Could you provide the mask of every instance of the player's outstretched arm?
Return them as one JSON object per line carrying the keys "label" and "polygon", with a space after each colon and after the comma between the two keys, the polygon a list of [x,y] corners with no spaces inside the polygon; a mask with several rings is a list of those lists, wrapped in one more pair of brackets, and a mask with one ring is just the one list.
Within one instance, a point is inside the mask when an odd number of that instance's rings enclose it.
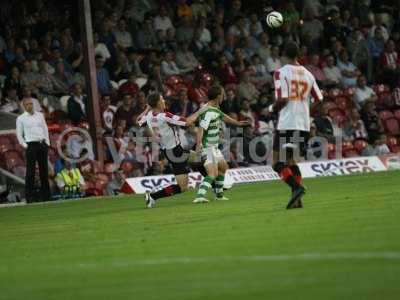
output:
{"label": "player's outstretched arm", "polygon": [[235,125],[233,126],[238,126],[242,127],[249,126],[251,125],[249,121],[238,121],[232,118],[225,114],[223,116],[223,121],[228,124]]}
{"label": "player's outstretched arm", "polygon": [[196,139],[196,152],[198,152],[199,153],[202,149],[202,142],[204,133],[204,129],[201,127],[200,126],[197,130]]}
{"label": "player's outstretched arm", "polygon": [[146,121],[146,117],[147,113],[151,110],[151,107],[148,105],[146,105],[146,109],[138,116],[137,121],[140,127],[143,126],[143,125]]}
{"label": "player's outstretched arm", "polygon": [[204,113],[208,108],[208,106],[207,104],[203,106],[198,110],[194,113],[188,117],[186,118],[186,122],[187,126],[191,126],[192,125],[196,122],[200,115]]}

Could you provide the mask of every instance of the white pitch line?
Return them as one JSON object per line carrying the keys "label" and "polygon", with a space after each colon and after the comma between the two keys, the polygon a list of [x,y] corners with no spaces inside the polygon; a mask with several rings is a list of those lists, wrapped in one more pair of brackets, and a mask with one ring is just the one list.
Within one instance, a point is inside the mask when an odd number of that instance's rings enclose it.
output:
{"label": "white pitch line", "polygon": [[81,263],[74,265],[70,265],[71,268],[78,267],[86,268],[91,267],[95,268],[104,266],[119,267],[145,266],[160,265],[189,264],[209,263],[228,262],[269,262],[302,261],[334,261],[357,260],[370,260],[374,259],[395,260],[400,260],[400,252],[336,252],[334,253],[315,253],[293,254],[271,255],[234,256],[210,257],[177,257],[154,259],[114,261],[108,262],[103,262],[98,264],[90,263]]}

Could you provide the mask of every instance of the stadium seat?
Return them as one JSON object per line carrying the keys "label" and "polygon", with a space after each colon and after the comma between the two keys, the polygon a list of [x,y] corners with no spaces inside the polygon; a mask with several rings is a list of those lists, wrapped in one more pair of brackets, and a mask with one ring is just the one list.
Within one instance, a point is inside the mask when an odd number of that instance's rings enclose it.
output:
{"label": "stadium seat", "polygon": [[398,136],[400,133],[400,129],[398,120],[395,118],[390,118],[386,120],[385,121],[385,125],[386,131],[389,135],[393,135]]}
{"label": "stadium seat", "polygon": [[346,88],[343,94],[347,97],[350,98],[352,98],[355,92],[355,88],[353,87],[348,87],[350,88]]}
{"label": "stadium seat", "polygon": [[381,108],[382,109],[390,107],[392,102],[392,94],[389,92],[383,92],[379,94],[376,103],[377,108]]}
{"label": "stadium seat", "polygon": [[392,153],[398,153],[400,149],[399,144],[399,142],[397,138],[393,136],[389,136],[388,135],[386,144],[387,144]]}
{"label": "stadium seat", "polygon": [[9,141],[10,140],[2,140],[4,141],[0,141],[0,153],[5,153],[7,151],[11,150],[15,150],[14,144]]}
{"label": "stadium seat", "polygon": [[354,142],[354,149],[359,153],[357,154],[361,154],[364,149],[368,146],[368,142],[363,139],[356,139]]}
{"label": "stadium seat", "polygon": [[394,115],[396,118],[396,119],[400,120],[400,109],[396,109],[398,110],[395,110]]}
{"label": "stadium seat", "polygon": [[393,118],[394,116],[392,112],[388,110],[384,110],[380,112],[379,113],[379,118],[383,121],[384,121],[390,118]]}
{"label": "stadium seat", "polygon": [[329,97],[333,98],[333,99],[341,95],[342,93],[342,91],[341,90],[337,88],[334,88],[330,90],[329,93]]}
{"label": "stadium seat", "polygon": [[335,102],[340,109],[343,110],[343,111],[346,115],[347,113],[348,112],[350,107],[349,103],[350,103],[349,99],[346,97],[343,96],[335,98]]}
{"label": "stadium seat", "polygon": [[132,163],[128,161],[124,161],[124,163],[123,161],[120,167],[123,171],[126,175],[127,174],[131,173],[134,167],[133,167]]}

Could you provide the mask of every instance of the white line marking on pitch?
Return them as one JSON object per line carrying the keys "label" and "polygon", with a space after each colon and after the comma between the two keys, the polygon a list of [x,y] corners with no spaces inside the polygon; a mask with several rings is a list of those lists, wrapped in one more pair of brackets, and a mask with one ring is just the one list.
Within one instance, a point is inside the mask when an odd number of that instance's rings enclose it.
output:
{"label": "white line marking on pitch", "polygon": [[122,267],[141,266],[158,265],[181,264],[215,263],[220,262],[233,262],[237,261],[246,262],[268,262],[291,261],[320,261],[363,260],[377,259],[394,260],[400,260],[400,252],[337,252],[335,253],[314,253],[274,255],[235,256],[209,257],[176,257],[155,259],[133,260],[115,261],[96,263],[81,263],[74,265],[69,265],[72,267],[95,267],[93,268],[100,267],[103,265],[107,266]]}

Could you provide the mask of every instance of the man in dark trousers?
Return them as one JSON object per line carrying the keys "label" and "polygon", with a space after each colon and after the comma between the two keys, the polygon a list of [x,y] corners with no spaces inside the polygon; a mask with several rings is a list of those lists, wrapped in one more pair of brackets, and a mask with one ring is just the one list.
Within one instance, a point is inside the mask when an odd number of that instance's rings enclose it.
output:
{"label": "man in dark trousers", "polygon": [[78,83],[76,83],[73,88],[73,92],[71,97],[69,99],[67,105],[68,112],[68,116],[71,120],[74,125],[78,125],[81,122],[87,120],[88,111],[87,102],[87,97],[82,94],[82,86]]}
{"label": "man in dark trousers", "polygon": [[[32,99],[26,98],[23,102],[25,112],[18,117],[16,123],[17,135],[18,141],[23,148],[26,149],[26,162],[27,166],[25,182],[25,194],[27,203],[38,201],[36,200],[47,201],[51,199],[48,176],[48,148],[50,144],[48,128],[43,114],[34,110]],[[34,184],[35,180],[35,172],[36,162],[38,163],[41,185],[41,199],[35,199],[35,188]]]}

